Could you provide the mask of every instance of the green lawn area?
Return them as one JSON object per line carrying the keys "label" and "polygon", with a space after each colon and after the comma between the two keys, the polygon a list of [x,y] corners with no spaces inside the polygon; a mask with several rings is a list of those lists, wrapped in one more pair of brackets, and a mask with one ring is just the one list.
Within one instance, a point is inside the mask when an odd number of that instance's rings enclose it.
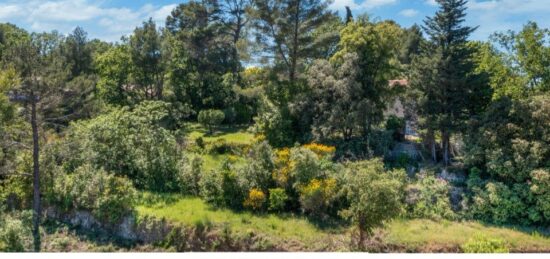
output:
{"label": "green lawn area", "polygon": [[[285,242],[297,241],[310,248],[320,247],[330,241],[346,239],[349,234],[347,227],[333,227],[321,228],[314,224],[304,217],[291,215],[259,214],[248,212],[236,212],[225,209],[214,209],[198,198],[192,197],[184,197],[177,195],[162,195],[144,194],[145,199],[151,201],[137,207],[138,214],[142,216],[147,215],[185,224],[193,224],[200,221],[208,221],[214,224],[229,224],[232,230],[241,233],[251,231],[269,236],[273,240]],[[512,228],[489,226],[476,222],[465,222],[437,221],[419,219],[415,220],[406,220],[402,219],[391,222],[384,231],[384,241],[388,243],[403,246],[412,251],[426,247],[449,246],[459,246],[475,236],[482,234],[489,238],[499,238],[505,240],[512,252],[517,251],[550,251],[550,238],[536,233]]]}
{"label": "green lawn area", "polygon": [[461,245],[477,235],[482,235],[489,238],[499,238],[505,241],[508,245],[512,252],[517,251],[550,251],[550,237],[545,237],[536,232],[517,230],[512,228],[489,226],[476,222],[459,222],[443,221],[437,222],[429,220],[417,219],[419,220],[397,220],[388,225],[387,232],[386,241],[393,244],[401,244],[410,247],[415,248],[431,244],[436,245]]}
{"label": "green lawn area", "polygon": [[184,197],[177,195],[170,195],[144,194],[144,196],[155,201],[137,207],[138,214],[141,216],[154,216],[160,218],[165,218],[170,221],[177,222],[190,225],[202,221],[207,221],[218,225],[229,224],[234,232],[245,233],[251,231],[269,236],[273,240],[283,241],[287,242],[292,241],[298,241],[306,245],[317,245],[325,239],[329,238],[331,233],[336,234],[342,233],[344,229],[334,227],[329,229],[321,229],[303,217],[290,215],[260,214],[254,214],[250,212],[236,212],[226,209],[214,209],[199,198],[191,197]]}
{"label": "green lawn area", "polygon": [[233,127],[223,126],[217,127],[212,135],[208,134],[208,131],[201,125],[196,123],[192,123],[187,126],[188,133],[187,136],[189,139],[194,140],[200,137],[202,137],[204,141],[208,142],[215,141],[219,139],[223,139],[229,142],[240,144],[248,144],[252,143],[254,139],[254,135],[246,131],[247,127],[246,126],[238,127]]}

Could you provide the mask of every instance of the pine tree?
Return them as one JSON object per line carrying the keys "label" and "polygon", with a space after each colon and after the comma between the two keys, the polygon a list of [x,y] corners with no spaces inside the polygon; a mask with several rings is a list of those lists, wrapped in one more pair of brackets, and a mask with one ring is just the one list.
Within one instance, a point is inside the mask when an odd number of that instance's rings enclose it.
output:
{"label": "pine tree", "polygon": [[[419,87],[424,102],[420,104],[420,108],[432,127],[440,131],[444,165],[448,165],[450,161],[450,141],[452,134],[460,131],[465,121],[471,116],[477,113],[488,101],[488,86],[482,75],[474,74],[475,67],[471,57],[472,51],[467,44],[469,35],[478,28],[464,26],[467,0],[436,0],[440,7],[434,17],[430,17],[425,20],[424,30],[429,37],[428,45],[424,46],[423,57],[424,62],[420,62],[417,69],[430,71],[429,78],[413,78],[413,86]],[[427,70],[427,66],[433,66]]]}

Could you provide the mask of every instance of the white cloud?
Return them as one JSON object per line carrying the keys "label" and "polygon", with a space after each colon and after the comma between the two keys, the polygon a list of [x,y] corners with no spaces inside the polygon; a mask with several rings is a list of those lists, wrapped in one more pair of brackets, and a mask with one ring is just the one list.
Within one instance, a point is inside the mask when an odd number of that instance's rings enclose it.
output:
{"label": "white cloud", "polygon": [[419,13],[420,12],[414,9],[405,9],[401,11],[398,13],[402,16],[408,17],[411,18],[409,17],[414,17],[418,15]]}
{"label": "white cloud", "polygon": [[437,0],[425,0],[425,3],[432,6],[436,6],[439,4],[435,1]]}
{"label": "white cloud", "polygon": [[104,7],[103,1],[83,0],[38,0],[22,1],[8,0],[9,4],[4,4],[0,3],[0,22],[9,22],[24,25],[34,31],[48,31],[56,29],[62,32],[67,33],[75,27],[81,25],[88,23],[93,25],[92,31],[96,30],[96,33],[90,33],[92,37],[97,37],[104,40],[112,41],[116,41],[123,35],[129,34],[135,27],[140,25],[145,20],[151,17],[156,21],[158,25],[163,26],[165,19],[176,6],[175,4],[160,6],[149,4],[143,6],[137,10],[133,10],[129,8],[120,8]]}
{"label": "white cloud", "polygon": [[331,9],[340,11],[344,10],[345,6],[349,6],[351,10],[356,10],[360,11],[364,10],[368,10],[387,5],[394,4],[398,2],[398,0],[363,0],[358,3],[353,0],[334,0],[332,4],[330,6]]}

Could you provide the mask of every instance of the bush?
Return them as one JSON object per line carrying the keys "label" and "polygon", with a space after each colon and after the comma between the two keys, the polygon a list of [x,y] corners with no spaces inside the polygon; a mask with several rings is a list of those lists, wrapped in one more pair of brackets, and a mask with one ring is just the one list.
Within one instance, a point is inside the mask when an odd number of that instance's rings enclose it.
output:
{"label": "bush", "polygon": [[442,179],[439,179],[431,175],[421,174],[416,182],[407,187],[406,190],[407,198],[406,196],[407,212],[408,216],[414,218],[428,218],[436,220],[443,219],[451,219],[454,217],[454,213],[451,208],[449,193],[449,189],[450,187],[446,181]]}
{"label": "bush", "polygon": [[200,189],[199,184],[201,176],[201,173],[203,162],[200,156],[194,156],[190,157],[187,157],[182,160],[180,168],[181,170],[179,181],[181,186],[180,188],[182,193],[186,194],[195,195],[199,195]]}
{"label": "bush", "polygon": [[69,132],[64,146],[67,154],[63,161],[66,172],[71,172],[76,168],[84,164],[88,163],[97,168],[102,167],[106,170],[120,176],[126,176],[134,183],[137,188],[165,192],[179,191],[179,185],[178,180],[180,155],[175,138],[169,131],[160,126],[168,114],[167,103],[147,101],[137,106],[131,111],[127,108],[117,109],[88,121],[73,124]]}
{"label": "bush", "polygon": [[0,220],[0,252],[23,252],[27,250],[31,247],[32,241],[31,223],[32,213],[31,211],[25,211],[17,215],[1,215]]}
{"label": "bush", "polygon": [[284,189],[280,188],[276,188],[272,189],[269,189],[269,209],[273,211],[280,211],[284,210],[286,202],[288,199],[288,195],[286,194]]}
{"label": "bush", "polygon": [[264,141],[253,146],[249,154],[246,165],[238,169],[238,173],[242,180],[243,188],[247,190],[254,188],[267,192],[269,188],[274,187],[274,181],[272,177],[272,174],[275,168],[275,159],[272,148],[268,143]]}
{"label": "bush", "polygon": [[223,194],[221,186],[222,184],[222,179],[219,174],[212,170],[208,171],[204,171],[199,181],[200,193],[201,197],[207,202],[214,205],[219,206],[223,206]]}
{"label": "bush", "polygon": [[244,204],[243,202],[244,207],[252,209],[256,211],[262,210],[264,206],[266,200],[266,196],[264,192],[261,190],[256,188],[252,188],[249,192],[248,196],[244,202]]}
{"label": "bush", "polygon": [[304,186],[300,188],[300,201],[302,208],[305,212],[309,213],[315,216],[322,216],[326,213],[327,209],[330,205],[334,198],[337,191],[336,180],[329,178],[320,180],[318,179],[313,179],[309,184]]}
{"label": "bush", "polygon": [[350,205],[348,209],[341,211],[342,216],[350,219],[359,228],[359,243],[361,249],[365,238],[364,234],[371,235],[375,227],[380,227],[386,222],[401,214],[403,205],[402,203],[406,176],[403,170],[387,172],[381,160],[364,161],[347,165],[345,178],[346,182],[342,189],[345,194]]}
{"label": "bush", "polygon": [[504,240],[495,238],[487,238],[483,236],[479,235],[471,239],[467,242],[461,246],[464,253],[509,253],[509,250]]}
{"label": "bush", "polygon": [[198,122],[202,124],[206,127],[208,128],[210,134],[214,133],[213,132],[213,127],[216,126],[220,125],[224,120],[225,119],[225,115],[223,111],[209,109],[211,110],[203,110],[199,112],[198,117]]}
{"label": "bush", "polygon": [[131,214],[133,211],[136,198],[136,192],[131,182],[124,178],[107,173],[104,169],[96,169],[89,165],[84,165],[76,170],[73,174],[64,175],[58,175],[52,190],[45,195],[50,204],[56,205],[65,210],[86,210],[91,212],[98,220],[108,223],[117,223],[125,216]]}

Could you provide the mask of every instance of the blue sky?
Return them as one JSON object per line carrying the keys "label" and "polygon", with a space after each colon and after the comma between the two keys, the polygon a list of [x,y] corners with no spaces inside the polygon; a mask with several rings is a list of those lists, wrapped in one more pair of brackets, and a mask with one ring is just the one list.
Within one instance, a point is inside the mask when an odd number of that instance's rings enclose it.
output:
{"label": "blue sky", "polygon": [[[50,31],[55,29],[65,34],[73,30],[76,26],[80,26],[89,32],[90,37],[110,41],[116,41],[123,35],[127,35],[144,20],[151,17],[160,24],[164,24],[164,19],[176,5],[186,0],[50,0],[0,0],[0,22],[10,22],[31,31]],[[491,33],[510,29],[519,30],[523,24],[530,20],[538,22],[542,27],[550,28],[550,0],[470,0],[467,20],[469,25],[480,25],[479,29],[472,35],[472,39],[485,40]],[[415,23],[421,23],[426,16],[432,15],[436,11],[435,0],[334,0],[330,8],[344,14],[344,6],[350,6],[355,15],[367,12],[370,16],[382,19],[392,19],[404,26],[409,26]]]}

